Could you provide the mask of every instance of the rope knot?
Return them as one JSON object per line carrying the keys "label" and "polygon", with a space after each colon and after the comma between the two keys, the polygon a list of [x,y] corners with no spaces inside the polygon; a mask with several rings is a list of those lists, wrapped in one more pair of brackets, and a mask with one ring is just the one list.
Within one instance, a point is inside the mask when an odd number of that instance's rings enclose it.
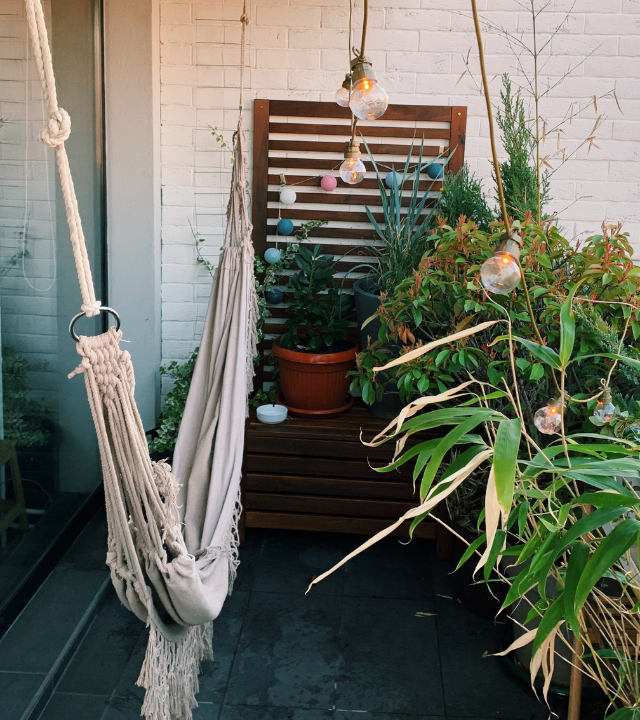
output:
{"label": "rope knot", "polygon": [[50,147],[54,148],[64,143],[69,138],[71,127],[71,122],[69,114],[63,108],[59,108],[55,113],[51,115],[47,123],[39,132],[39,140],[44,144]]}
{"label": "rope knot", "polygon": [[244,11],[240,19],[241,23],[246,26],[250,24],[250,17],[246,11]]}
{"label": "rope knot", "polygon": [[100,314],[101,302],[100,300],[95,300],[94,302],[87,304],[81,304],[81,310],[85,313],[86,317],[92,317],[96,316]]}

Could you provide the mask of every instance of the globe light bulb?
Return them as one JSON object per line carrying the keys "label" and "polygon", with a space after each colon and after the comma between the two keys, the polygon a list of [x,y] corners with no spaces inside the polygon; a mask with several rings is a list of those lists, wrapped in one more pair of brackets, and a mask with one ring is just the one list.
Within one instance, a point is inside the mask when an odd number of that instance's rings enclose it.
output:
{"label": "globe light bulb", "polygon": [[598,400],[596,408],[594,410],[593,416],[599,421],[606,424],[611,422],[617,416],[617,409],[613,403],[610,388],[605,386],[602,394]]}
{"label": "globe light bulb", "polygon": [[342,107],[349,107],[350,92],[351,86],[351,75],[347,74],[344,80],[342,86],[338,90],[335,95],[335,99],[337,104]]}
{"label": "globe light bulb", "polygon": [[518,236],[515,234],[501,242],[493,256],[484,262],[481,268],[481,280],[487,291],[497,294],[509,294],[520,284],[522,277],[520,267],[518,262],[520,249]]}
{"label": "globe light bulb", "polygon": [[555,434],[560,430],[562,423],[562,415],[560,400],[556,399],[551,401],[545,406],[537,411],[534,416],[534,424],[541,433],[549,435]]}
{"label": "globe light bulb", "polygon": [[386,112],[389,102],[389,98],[386,92],[378,82],[372,82],[366,79],[353,88],[349,105],[354,115],[359,119],[372,121],[380,118]]}
{"label": "globe light bulb", "polygon": [[360,158],[349,157],[344,160],[340,167],[339,172],[341,179],[346,183],[352,185],[360,183],[364,178],[366,170],[364,164]]}

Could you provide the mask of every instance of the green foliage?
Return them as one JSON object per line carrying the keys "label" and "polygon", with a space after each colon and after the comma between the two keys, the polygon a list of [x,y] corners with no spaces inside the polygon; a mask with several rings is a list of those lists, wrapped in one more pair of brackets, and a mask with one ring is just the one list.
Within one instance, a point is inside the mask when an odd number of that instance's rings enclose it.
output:
{"label": "green foliage", "polygon": [[45,363],[40,364],[30,363],[25,356],[9,346],[3,346],[2,351],[2,392],[4,423],[4,434],[6,439],[15,442],[17,446],[27,447],[46,445],[52,433],[43,425],[43,421],[46,416],[46,411],[38,401],[29,396],[28,377],[28,372],[43,371],[46,367]]}
{"label": "green foliage", "polygon": [[490,210],[483,194],[481,182],[466,164],[454,175],[448,172],[443,183],[437,214],[451,225],[455,225],[461,216],[476,223],[479,229],[486,232],[490,231],[489,223],[493,221],[493,214]]}
{"label": "green foliage", "polygon": [[290,350],[307,351],[315,351],[326,350],[337,344],[347,340],[348,321],[343,316],[351,308],[352,298],[338,290],[334,285],[335,263],[332,256],[322,254],[322,245],[316,245],[312,250],[302,244],[293,259],[300,270],[290,278],[289,285],[293,292],[293,298],[289,306],[290,316],[285,323],[287,330],[280,339],[281,346]]}
{"label": "green foliage", "polygon": [[[368,153],[376,174],[383,214],[383,224],[378,223],[370,209],[365,207],[367,215],[381,242],[380,246],[367,246],[367,251],[375,256],[375,265],[369,266],[377,280],[377,288],[383,293],[392,293],[397,285],[412,274],[426,248],[426,239],[432,223],[436,206],[428,207],[430,199],[429,193],[436,181],[432,182],[424,193],[420,193],[420,172],[424,171],[423,158],[423,140],[416,161],[412,162],[414,146],[410,147],[402,173],[395,173],[399,181],[393,187],[387,188],[373,156],[365,142]],[[402,202],[405,185],[410,193],[404,197],[409,203],[403,207]]]}
{"label": "green foliage", "polygon": [[[508,213],[518,220],[524,221],[527,213],[537,218],[537,207],[538,185],[536,167],[536,145],[535,136],[530,128],[524,102],[519,91],[514,93],[509,75],[505,72],[502,77],[503,87],[500,94],[502,106],[496,113],[496,121],[501,131],[504,148],[508,156],[508,160],[500,164],[503,189]],[[550,199],[548,173],[542,172],[540,192],[541,199],[542,217],[544,217],[543,207]]]}
{"label": "green foliage", "polygon": [[174,450],[185,407],[199,349],[197,347],[188,360],[182,364],[174,360],[166,367],[160,367],[160,375],[166,375],[174,381],[174,387],[165,395],[164,408],[159,418],[159,423],[156,436],[147,435],[147,439],[150,451],[156,453],[170,453]]}
{"label": "green foliage", "polygon": [[[478,320],[501,320],[508,313],[517,342],[514,348],[519,388],[525,408],[525,420],[534,437],[533,413],[557,393],[550,365],[562,366],[556,348],[560,348],[560,313],[562,301],[579,282],[573,307],[575,318],[575,354],[582,362],[571,367],[567,375],[567,390],[574,397],[588,397],[584,394],[598,392],[601,378],[606,377],[612,361],[600,355],[605,352],[638,357],[631,330],[640,320],[640,270],[631,260],[632,249],[619,227],[607,227],[576,249],[552,225],[519,227],[523,239],[522,262],[536,320],[547,346],[540,346],[532,325],[523,291],[518,290],[507,296],[487,296],[478,277],[482,262],[489,257],[500,238],[500,231],[491,236],[476,229],[474,223],[464,222],[454,227],[443,225],[429,239],[429,247],[414,275],[399,285],[393,297],[385,299],[377,313],[383,323],[377,340],[359,354],[357,380],[366,403],[381,395],[383,384],[393,378],[404,400],[427,393],[441,392],[466,380],[470,371],[480,380],[499,386],[510,372],[509,347],[494,341],[505,333],[501,323],[472,336],[435,348],[418,359],[377,374],[371,369],[389,361],[379,356],[381,346],[395,341],[408,350],[477,324]],[[626,365],[615,374],[614,391],[628,395],[638,391],[638,370]],[[582,428],[592,408],[584,405],[572,407],[567,417],[568,428]],[[628,323],[629,328],[624,343],[620,342]],[[506,407],[509,401],[503,398],[498,404]]]}

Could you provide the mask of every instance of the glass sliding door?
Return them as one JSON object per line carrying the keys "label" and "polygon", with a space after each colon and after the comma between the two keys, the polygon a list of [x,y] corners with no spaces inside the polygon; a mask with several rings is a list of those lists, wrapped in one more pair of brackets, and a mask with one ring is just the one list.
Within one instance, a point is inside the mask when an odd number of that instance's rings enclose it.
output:
{"label": "glass sliding door", "polygon": [[[57,536],[100,483],[98,452],[82,377],[66,378],[80,361],[68,331],[69,320],[80,310],[80,298],[62,197],[56,171],[54,151],[38,142],[38,132],[45,122],[45,110],[28,37],[23,2],[0,4],[0,338],[2,367],[0,433],[0,611]],[[99,0],[47,0],[44,4],[52,49],[60,105],[71,115],[72,129],[67,146],[96,287],[96,294],[104,303],[104,199],[103,182],[101,10]],[[77,330],[85,335],[101,332],[103,319],[80,320]]]}

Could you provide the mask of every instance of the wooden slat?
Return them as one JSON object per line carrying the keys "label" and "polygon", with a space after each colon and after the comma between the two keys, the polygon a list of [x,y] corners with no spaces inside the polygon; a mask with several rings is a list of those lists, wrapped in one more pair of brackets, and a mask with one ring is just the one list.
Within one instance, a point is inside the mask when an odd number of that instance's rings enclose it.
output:
{"label": "wooden slat", "polygon": [[391,518],[395,520],[409,510],[416,506],[416,502],[406,502],[390,500],[302,495],[294,495],[270,493],[257,493],[247,490],[245,497],[247,511],[254,510],[285,512],[292,512],[325,515],[338,515],[354,517],[383,518]]}
{"label": "wooden slat", "polygon": [[[330,194],[323,191],[318,193],[312,192],[297,193],[297,203],[303,203],[307,204],[312,203],[330,204],[338,206],[343,205],[381,206],[381,201],[380,196],[359,194],[357,192],[345,193],[334,193]],[[268,202],[279,203],[279,191],[270,191],[268,194]],[[411,197],[406,193],[401,199],[401,206],[408,207],[411,202]],[[282,206],[282,212],[283,216],[287,216],[289,206]],[[418,197],[420,201],[424,194]],[[436,202],[434,197],[432,205]]]}
{"label": "wooden slat", "polygon": [[[362,460],[351,460],[343,459],[338,468],[334,458],[314,457],[311,463],[308,456],[283,456],[260,453],[247,452],[245,459],[245,466],[246,472],[263,472],[266,467],[273,474],[304,476],[337,476],[345,478],[367,478],[372,479],[382,477],[375,469]],[[410,479],[412,468],[404,466],[394,477]]]}
{"label": "wooden slat", "polygon": [[[447,128],[422,128],[390,127],[376,124],[369,126],[359,126],[358,133],[366,137],[386,137],[415,139],[419,144],[422,138],[429,139],[448,140],[451,131]],[[269,127],[270,133],[285,134],[307,134],[331,136],[342,136],[349,135],[350,129],[348,125],[333,125],[314,123],[296,123],[270,122]]]}
{"label": "wooden slat", "polygon": [[[345,152],[345,142],[308,141],[269,139],[269,150],[302,153],[318,153],[322,152],[339,154]],[[422,156],[431,156],[440,154],[440,146],[427,146],[404,144],[388,144],[373,143],[369,145],[369,149],[374,157],[378,155],[396,155],[406,157],[410,149],[412,156],[418,156],[422,150]],[[366,159],[364,152],[362,159]]]}
{"label": "wooden slat", "polygon": [[[343,108],[332,102],[324,102],[276,100],[270,100],[270,112],[272,116],[339,118],[350,120],[351,116],[349,108]],[[442,106],[397,105],[390,105],[384,115],[385,121],[405,121],[451,122],[451,108]]]}
{"label": "wooden slat", "polygon": [[[275,528],[316,532],[346,533],[371,536],[386,528],[391,524],[388,520],[371,518],[340,517],[309,515],[279,512],[269,512],[247,511],[246,516],[246,528]],[[422,522],[415,529],[412,537],[430,539],[436,539],[437,526],[432,522]],[[409,521],[390,534],[396,536],[409,537]]]}
{"label": "wooden slat", "polygon": [[[329,171],[338,169],[343,160],[342,155],[336,154],[335,159],[286,157],[277,157],[269,154],[269,167],[272,168],[319,170]],[[429,149],[425,148],[424,157],[438,156],[438,149]],[[373,169],[367,156],[363,156],[363,161],[367,170],[371,172]],[[352,187],[347,184],[338,178],[338,186],[345,187]],[[399,170],[401,162],[399,161],[391,163]],[[386,167],[380,167],[381,171],[386,170]],[[390,161],[386,160],[384,164],[389,164]]]}
{"label": "wooden slat", "polygon": [[[356,240],[374,240],[378,237],[375,231],[363,228],[346,228],[342,227],[338,228],[318,227],[313,229],[308,240],[309,244],[313,243],[316,238],[334,238]],[[271,224],[267,226],[267,235],[272,236],[276,236],[276,224]],[[270,236],[267,241],[273,240]]]}
{"label": "wooden slat", "polygon": [[[321,243],[322,252],[336,256],[341,257],[344,262],[349,263],[359,263],[364,261],[363,258],[371,258],[373,255],[373,250],[369,244],[358,245],[358,243],[344,244],[335,244]],[[283,247],[283,241],[281,236],[267,236],[267,247]],[[349,255],[343,256],[347,251],[349,251]]]}
{"label": "wooden slat", "polygon": [[[347,480],[342,478],[326,477],[312,477],[280,476],[256,473],[246,473],[246,490],[252,492],[264,492],[298,494],[359,497],[413,501],[416,505],[420,500],[413,492],[412,485],[407,482],[392,482],[357,480]],[[350,449],[352,444],[347,444]]]}
{"label": "wooden slat", "polygon": [[455,106],[451,108],[452,112],[451,129],[451,149],[455,148],[453,155],[449,161],[447,171],[455,175],[461,169],[464,162],[464,156],[466,133],[467,107],[463,106]]}
{"label": "wooden slat", "polygon": [[[286,179],[288,184],[304,186],[311,186],[320,188],[321,175],[311,177],[293,172],[295,173],[286,173]],[[424,191],[430,189],[434,191],[440,191],[442,187],[441,181],[421,180],[419,183],[419,190]],[[373,189],[378,190],[379,188],[377,179],[365,179],[357,185],[358,190],[367,189]],[[280,185],[280,174],[269,174],[268,179],[269,185]],[[398,165],[398,173],[402,170]],[[384,177],[384,169],[380,174]]]}
{"label": "wooden slat", "polygon": [[[366,212],[346,211],[319,210],[313,209],[313,219],[340,222],[370,222]],[[286,208],[286,217],[293,220],[297,220],[310,221],[310,217],[311,211],[307,209],[296,210],[294,206]],[[281,208],[271,208],[267,209],[267,217],[271,219],[279,218],[283,214]],[[384,217],[383,213],[373,213],[373,216],[379,224],[384,222]],[[435,202],[435,198],[426,202],[425,207],[430,208]]]}
{"label": "wooden slat", "polygon": [[[378,465],[391,461],[394,448],[392,442],[376,448],[367,447],[360,442],[359,438],[355,437],[350,441],[346,441],[340,443],[312,438],[282,438],[277,444],[268,436],[257,436],[253,434],[247,440],[247,452],[251,453],[308,456],[320,456],[326,458],[361,460],[365,462],[369,459]],[[379,478],[399,478],[397,473],[378,475]],[[269,467],[265,467],[265,471],[270,471]]]}

